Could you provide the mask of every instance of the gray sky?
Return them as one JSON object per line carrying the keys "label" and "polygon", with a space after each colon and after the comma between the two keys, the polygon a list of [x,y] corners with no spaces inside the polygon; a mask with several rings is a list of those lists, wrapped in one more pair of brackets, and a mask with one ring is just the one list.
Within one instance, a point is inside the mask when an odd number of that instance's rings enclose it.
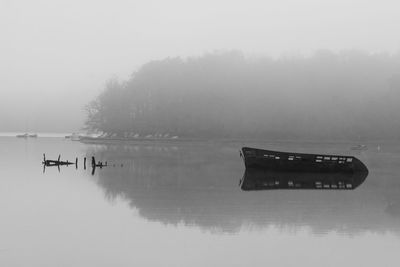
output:
{"label": "gray sky", "polygon": [[79,129],[83,120],[82,106],[99,92],[108,78],[115,77],[125,79],[138,67],[149,60],[178,56],[194,56],[217,50],[239,49],[250,55],[308,55],[319,48],[336,51],[347,49],[359,49],[363,51],[397,53],[400,49],[400,3],[396,1],[305,0],[253,1],[204,0],[200,1],[180,0],[157,1],[153,0],[139,1],[114,0],[110,1],[58,0],[0,0],[0,131],[71,131]]}

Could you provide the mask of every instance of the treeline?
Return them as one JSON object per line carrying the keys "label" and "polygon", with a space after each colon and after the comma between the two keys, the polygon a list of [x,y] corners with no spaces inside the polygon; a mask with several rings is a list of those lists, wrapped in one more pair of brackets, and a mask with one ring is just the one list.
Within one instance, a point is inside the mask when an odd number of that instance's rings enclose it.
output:
{"label": "treeline", "polygon": [[356,140],[365,139],[398,139],[400,135],[400,55],[370,54],[354,51],[335,53],[320,51],[309,57],[282,57],[278,59],[264,58],[247,58],[241,52],[230,52],[207,54],[200,57],[184,59],[170,58],[145,64],[126,81],[110,80],[100,95],[86,107],[88,117],[86,123],[88,129],[120,136],[147,135],[207,138],[328,139]]}

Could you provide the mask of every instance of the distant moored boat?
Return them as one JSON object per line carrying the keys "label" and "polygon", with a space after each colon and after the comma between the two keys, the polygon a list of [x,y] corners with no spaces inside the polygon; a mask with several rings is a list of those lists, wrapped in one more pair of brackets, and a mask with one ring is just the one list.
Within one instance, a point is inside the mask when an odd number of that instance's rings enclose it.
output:
{"label": "distant moored boat", "polygon": [[28,138],[28,137],[32,138],[36,138],[39,136],[35,133],[36,134],[30,134],[26,133],[24,134],[20,134],[16,135],[16,137],[21,138]]}
{"label": "distant moored boat", "polygon": [[15,136],[18,138],[27,138],[28,137],[28,133],[24,133],[26,134],[21,134]]}
{"label": "distant moored boat", "polygon": [[80,141],[81,137],[81,135],[77,133],[73,133],[69,135],[64,136],[66,137],[64,138],[69,139],[72,141]]}

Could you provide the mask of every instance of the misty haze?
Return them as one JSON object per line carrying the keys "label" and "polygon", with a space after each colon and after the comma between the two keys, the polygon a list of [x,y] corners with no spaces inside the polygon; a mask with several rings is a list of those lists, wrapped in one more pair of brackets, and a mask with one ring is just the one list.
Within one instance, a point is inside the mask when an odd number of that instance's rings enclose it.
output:
{"label": "misty haze", "polygon": [[358,138],[375,140],[388,139],[399,139],[400,126],[398,101],[400,97],[400,56],[373,55],[352,51],[335,54],[328,51],[321,51],[308,58],[291,57],[275,60],[268,58],[245,58],[241,52],[215,53],[189,59],[172,58],[146,63],[126,81],[110,80],[101,94],[87,106],[88,118],[86,122],[88,129],[122,137],[126,137],[133,134],[146,135],[176,135],[184,137],[255,138],[294,139],[354,140]]}
{"label": "misty haze", "polygon": [[161,1],[54,1],[0,0],[0,230],[0,266],[383,266],[397,266],[400,262],[397,255],[400,244],[400,183],[399,176],[400,146],[400,5],[395,1],[294,1],[185,1],[181,0]]}

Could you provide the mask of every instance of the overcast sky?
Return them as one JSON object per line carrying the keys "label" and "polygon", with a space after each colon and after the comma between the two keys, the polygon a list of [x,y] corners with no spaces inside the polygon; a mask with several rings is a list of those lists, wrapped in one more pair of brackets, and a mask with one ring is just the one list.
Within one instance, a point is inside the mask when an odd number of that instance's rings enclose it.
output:
{"label": "overcast sky", "polygon": [[53,0],[0,0],[0,131],[62,131],[69,132],[80,128],[84,115],[81,108],[102,89],[106,80],[112,77],[125,79],[136,69],[149,60],[180,56],[195,56],[216,50],[241,50],[249,55],[267,55],[276,57],[282,55],[308,55],[319,48],[337,51],[348,49],[358,49],[369,52],[380,52],[397,53],[400,49],[400,5],[399,1],[371,0],[334,0],[330,1],[316,0],[239,1],[229,0],[204,0],[200,1],[180,0],[157,1],[99,0],[94,1],[76,0],[61,1]]}

